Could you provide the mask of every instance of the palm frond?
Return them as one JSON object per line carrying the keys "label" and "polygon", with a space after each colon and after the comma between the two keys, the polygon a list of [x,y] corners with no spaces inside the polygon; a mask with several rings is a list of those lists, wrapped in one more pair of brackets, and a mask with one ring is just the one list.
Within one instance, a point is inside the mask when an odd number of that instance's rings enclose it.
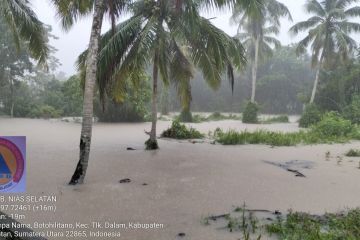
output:
{"label": "palm frond", "polygon": [[0,11],[2,15],[12,31],[14,39],[15,44],[20,48],[20,41],[24,41],[26,43],[33,58],[37,60],[42,66],[47,67],[46,59],[48,59],[50,50],[47,44],[48,38],[46,31],[42,22],[38,20],[37,16],[31,9],[28,1],[18,0],[3,0],[0,5]]}

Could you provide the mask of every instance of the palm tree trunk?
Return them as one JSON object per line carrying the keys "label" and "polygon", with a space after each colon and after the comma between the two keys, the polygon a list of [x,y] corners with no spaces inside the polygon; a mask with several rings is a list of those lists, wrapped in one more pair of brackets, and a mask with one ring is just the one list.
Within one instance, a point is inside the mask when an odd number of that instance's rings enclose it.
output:
{"label": "palm tree trunk", "polygon": [[14,86],[13,80],[10,75],[9,73],[10,81],[10,101],[11,99],[10,106],[10,115],[12,119],[14,116],[14,88],[13,84]]}
{"label": "palm tree trunk", "polygon": [[150,139],[145,143],[146,145],[146,149],[149,150],[155,150],[159,148],[158,146],[156,134],[157,116],[157,105],[158,85],[158,55],[156,52],[154,57],[153,74],[153,84],[152,103],[152,125],[150,135]]}
{"label": "palm tree trunk", "polygon": [[310,104],[313,104],[314,102],[317,90],[319,81],[320,70],[320,66],[317,70],[315,79],[313,87],[311,96],[310,100]]}
{"label": "palm tree trunk", "polygon": [[94,10],[92,26],[90,39],[89,46],[89,52],[87,57],[86,76],[84,93],[83,108],[83,114],[81,134],[80,141],[80,151],[79,160],[77,166],[69,184],[74,185],[83,183],[88,165],[90,150],[92,132],[93,116],[93,107],[94,89],[96,80],[97,68],[97,60],[101,31],[104,12],[103,5],[103,0],[96,0]]}
{"label": "palm tree trunk", "polygon": [[169,113],[169,87],[164,84],[163,85],[161,99],[161,114],[164,115],[168,115]]}
{"label": "palm tree trunk", "polygon": [[310,100],[310,104],[313,104],[316,96],[317,89],[319,84],[320,72],[321,71],[324,57],[324,50],[321,55],[320,61],[319,62],[319,66],[318,66],[315,79],[312,92]]}
{"label": "palm tree trunk", "polygon": [[254,103],[255,103],[256,90],[257,74],[258,65],[259,49],[259,38],[256,38],[255,41],[255,52],[254,61],[252,65],[252,87],[251,102]]}

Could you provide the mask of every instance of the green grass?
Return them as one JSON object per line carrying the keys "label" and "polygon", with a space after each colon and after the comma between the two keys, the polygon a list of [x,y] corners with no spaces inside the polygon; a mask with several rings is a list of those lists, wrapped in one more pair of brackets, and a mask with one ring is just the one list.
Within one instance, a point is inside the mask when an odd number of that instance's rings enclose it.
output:
{"label": "green grass", "polygon": [[[244,207],[243,208],[237,207],[232,214],[224,215],[224,228],[231,232],[242,235],[240,239],[253,240],[261,240],[263,236],[267,239],[270,237],[275,240],[356,240],[360,239],[360,208],[353,209],[338,213],[329,213],[322,215],[312,215],[307,213],[297,212],[289,212],[283,215],[276,215],[268,216],[273,219],[269,224],[268,218],[257,216],[254,211],[248,210]],[[209,226],[216,222],[209,217],[203,219],[204,225]]]}
{"label": "green grass", "polygon": [[205,119],[207,120],[205,121],[214,121],[231,120],[240,120],[242,119],[241,116],[233,115],[234,114],[224,115],[218,112],[215,112],[213,113]]}
{"label": "green grass", "polygon": [[205,136],[195,129],[190,127],[191,128],[186,127],[183,123],[182,125],[179,121],[173,121],[171,127],[163,132],[161,135],[161,137],[178,139],[196,139],[205,138],[203,137]]}
{"label": "green grass", "polygon": [[286,115],[280,115],[278,116],[269,118],[261,122],[264,123],[289,123],[289,117]]}
{"label": "green grass", "polygon": [[239,132],[232,130],[225,132],[219,129],[216,130],[214,134],[215,140],[221,144],[226,145],[258,144],[262,144],[276,146],[292,146],[300,144],[311,144],[334,143],[344,143],[350,140],[360,140],[360,127],[357,125],[352,125],[351,122],[342,118],[335,113],[329,113],[324,115],[323,119],[316,124],[311,126],[309,130],[302,130],[298,132],[289,133],[279,132],[273,132],[266,130],[258,130],[254,132],[249,132],[245,131]]}
{"label": "green grass", "polygon": [[354,149],[350,149],[346,154],[347,157],[360,157],[360,150]]}
{"label": "green grass", "polygon": [[266,229],[269,234],[276,236],[276,239],[283,240],[349,240],[353,240],[360,239],[360,209],[354,209],[345,213],[335,214],[326,214],[322,216],[315,216],[303,213],[289,213],[286,218],[280,218],[274,223],[266,226]]}
{"label": "green grass", "polygon": [[250,132],[246,131],[239,132],[232,130],[223,133],[220,129],[215,132],[215,138],[218,143],[225,145],[233,145],[256,144],[261,144],[275,146],[294,146],[300,144],[309,144],[332,143],[343,143],[349,140],[349,138],[341,137],[333,137],[323,138],[317,135],[310,131],[301,131],[292,133],[274,132],[269,131],[265,130],[258,130],[254,132]]}

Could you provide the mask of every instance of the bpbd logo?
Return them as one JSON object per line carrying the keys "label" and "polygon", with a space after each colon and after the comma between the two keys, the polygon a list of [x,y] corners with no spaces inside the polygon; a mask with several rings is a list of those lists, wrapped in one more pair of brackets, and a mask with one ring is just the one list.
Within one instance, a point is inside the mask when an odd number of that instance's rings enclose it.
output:
{"label": "bpbd logo", "polygon": [[15,137],[0,137],[0,192],[25,192],[25,184],[26,186],[25,177],[26,173],[25,168],[26,159],[25,161],[26,153],[26,137],[20,136]]}

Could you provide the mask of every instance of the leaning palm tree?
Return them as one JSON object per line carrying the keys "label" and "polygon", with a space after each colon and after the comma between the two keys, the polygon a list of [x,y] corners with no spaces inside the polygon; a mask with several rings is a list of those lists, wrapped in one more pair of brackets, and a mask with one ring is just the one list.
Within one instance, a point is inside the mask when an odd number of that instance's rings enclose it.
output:
{"label": "leaning palm tree", "polygon": [[86,57],[86,64],[84,90],[83,109],[83,116],[80,140],[80,151],[78,164],[72,177],[69,183],[73,185],[83,183],[88,165],[92,133],[93,115],[93,105],[94,91],[97,73],[97,63],[100,37],[103,19],[105,13],[108,13],[114,26],[115,24],[115,20],[122,12],[130,1],[122,0],[52,0],[53,3],[61,20],[62,25],[66,31],[75,23],[78,18],[85,16],[93,12],[93,16],[89,46],[89,50]]}
{"label": "leaning palm tree", "polygon": [[[46,66],[46,61],[49,55],[49,48],[47,44],[48,40],[46,31],[44,25],[37,17],[35,13],[31,8],[30,4],[28,0],[0,0],[0,17],[8,25],[12,32],[13,38],[16,45],[19,50],[21,45],[27,46],[30,53],[33,58],[38,61],[40,65]],[[25,44],[21,44],[21,42],[25,42]]]}
{"label": "leaning palm tree", "polygon": [[[151,65],[152,69],[152,87],[153,91],[152,100],[152,123],[149,140],[145,143],[148,150],[158,149],[156,133],[158,81],[159,77],[166,84],[173,82],[177,87],[180,98],[185,105],[189,99],[188,91],[190,82],[193,76],[193,68],[198,67],[206,80],[211,81],[220,81],[225,72],[233,86],[234,80],[233,66],[239,68],[245,64],[244,51],[239,41],[230,37],[222,31],[214,26],[206,19],[199,15],[199,6],[196,1],[187,1],[180,7],[174,2],[166,0],[148,0],[144,1],[137,1],[133,6],[133,17],[116,26],[114,33],[110,31],[103,36],[98,65],[98,84],[101,98],[105,95],[108,87],[116,82],[125,82],[130,79],[136,81]],[[80,57],[80,65],[89,64]],[[189,54],[185,54],[183,45],[189,50]]]}
{"label": "leaning palm tree", "polygon": [[[248,3],[248,7],[244,9],[243,5],[235,5],[231,20],[233,23],[238,24],[238,37],[243,38],[248,40],[248,53],[251,61],[252,71],[252,83],[251,102],[255,102],[257,71],[259,59],[262,50],[266,50],[268,43],[279,45],[278,41],[267,35],[272,34],[278,34],[280,25],[280,17],[287,17],[292,20],[291,14],[286,6],[276,0],[260,0],[260,2],[254,4]],[[247,36],[242,35],[240,30],[245,30]],[[268,48],[266,52],[270,52]]]}
{"label": "leaning palm tree", "polygon": [[356,6],[354,8],[351,4],[357,2],[357,0],[326,0],[322,1],[314,0],[308,0],[305,5],[307,12],[314,15],[307,20],[297,23],[290,30],[290,32],[296,35],[300,32],[307,31],[308,33],[306,37],[298,43],[297,49],[297,53],[301,54],[307,51],[308,46],[311,44],[312,58],[312,67],[316,67],[317,69],[316,75],[310,100],[310,104],[314,102],[319,83],[320,73],[332,59],[335,56],[339,56],[341,60],[346,60],[357,45],[356,41],[350,36],[351,33],[360,31],[360,24],[355,22],[350,22],[348,18],[360,16],[360,7]]}

